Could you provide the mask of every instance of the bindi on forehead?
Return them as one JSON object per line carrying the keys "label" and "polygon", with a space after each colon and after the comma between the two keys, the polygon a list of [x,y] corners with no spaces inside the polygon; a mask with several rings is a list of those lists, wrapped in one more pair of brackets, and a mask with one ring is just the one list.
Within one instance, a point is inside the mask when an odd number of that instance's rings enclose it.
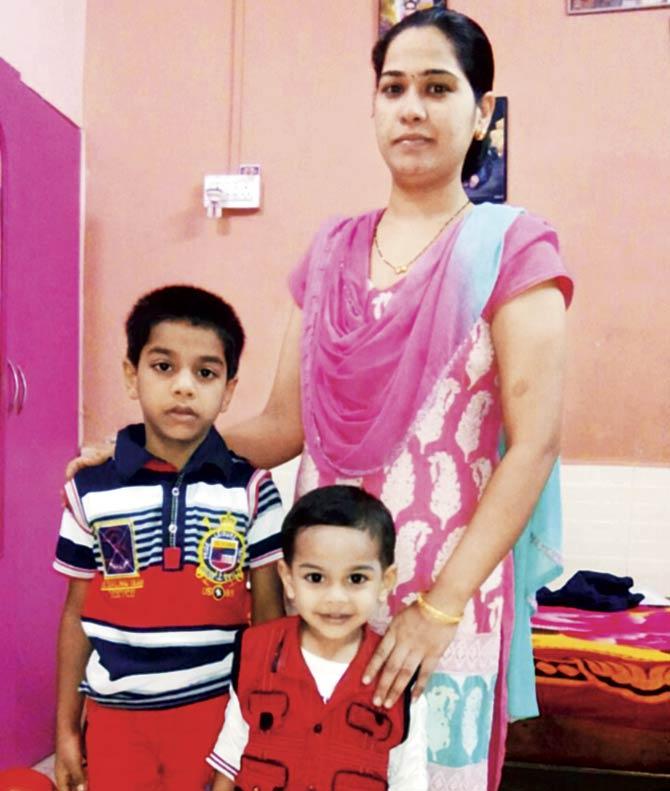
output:
{"label": "bindi on forehead", "polygon": [[384,85],[394,81],[406,82],[418,86],[429,82],[436,79],[455,89],[462,79],[460,75],[446,68],[427,68],[429,69],[415,70],[388,69],[381,73],[379,80],[380,85]]}

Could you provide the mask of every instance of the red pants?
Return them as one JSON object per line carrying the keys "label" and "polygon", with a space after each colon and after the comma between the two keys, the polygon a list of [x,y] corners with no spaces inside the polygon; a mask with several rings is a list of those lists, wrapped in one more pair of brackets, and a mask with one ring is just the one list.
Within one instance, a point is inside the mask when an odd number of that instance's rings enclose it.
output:
{"label": "red pants", "polygon": [[215,742],[222,724],[228,694],[207,701],[170,709],[150,711],[113,709],[87,700],[87,724],[86,739],[89,787],[90,791],[203,791],[212,776],[212,770],[205,761]]}

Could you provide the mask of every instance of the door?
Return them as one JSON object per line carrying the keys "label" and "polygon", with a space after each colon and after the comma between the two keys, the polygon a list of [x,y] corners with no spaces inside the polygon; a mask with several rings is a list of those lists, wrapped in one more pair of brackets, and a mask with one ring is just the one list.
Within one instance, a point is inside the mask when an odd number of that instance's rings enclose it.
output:
{"label": "door", "polygon": [[30,764],[52,752],[55,703],[55,638],[65,584],[50,567],[60,515],[63,463],[76,452],[78,387],[78,309],[80,129],[20,81],[19,74],[0,59],[0,152],[2,164],[1,266],[2,432],[1,446],[2,502],[0,529],[0,621],[2,628],[0,699],[0,767]]}

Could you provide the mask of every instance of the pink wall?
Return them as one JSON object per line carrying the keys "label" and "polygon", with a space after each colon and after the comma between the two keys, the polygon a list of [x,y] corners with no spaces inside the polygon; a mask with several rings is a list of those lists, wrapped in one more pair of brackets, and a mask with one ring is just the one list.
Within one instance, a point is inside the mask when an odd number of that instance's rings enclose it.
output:
{"label": "pink wall", "polygon": [[[274,0],[208,2],[165,0],[159,14],[151,4],[89,0],[84,102],[88,165],[85,271],[84,424],[87,439],[99,438],[137,415],[121,388],[122,321],[133,300],[143,291],[168,282],[189,281],[219,291],[237,306],[250,337],[230,418],[237,419],[261,408],[267,394],[289,305],[284,279],[320,221],[331,214],[355,212],[384,202],[388,181],[374,146],[370,117],[372,84],[368,53],[374,40],[376,1],[279,3]],[[481,20],[493,39],[498,61],[497,91],[510,97],[510,199],[551,218],[560,232],[566,259],[579,282],[571,318],[571,355],[566,408],[565,455],[570,459],[664,463],[670,461],[668,400],[663,391],[669,354],[667,323],[653,307],[670,286],[665,239],[666,213],[660,187],[668,183],[670,108],[666,100],[668,11],[650,11],[567,17],[562,1],[517,0],[512,14],[509,4],[464,0],[453,5]],[[265,198],[261,212],[217,221],[207,220],[201,207],[201,175],[224,170],[230,143],[235,161],[263,164]],[[229,141],[231,19],[233,8],[246,15],[235,60],[242,93]]]}
{"label": "pink wall", "polygon": [[516,0],[512,15],[508,5],[477,0],[459,0],[456,7],[480,20],[495,44],[498,70],[497,90],[510,96],[511,199],[549,217],[559,230],[565,258],[578,282],[571,317],[571,342],[563,455],[574,460],[669,464],[670,460],[670,399],[667,386],[670,361],[670,325],[663,304],[670,289],[667,198],[670,173],[668,78],[670,59],[668,40],[670,11],[658,10],[567,16],[561,1]]}
{"label": "pink wall", "polygon": [[[260,408],[267,394],[289,307],[285,278],[320,221],[336,211],[354,211],[380,201],[385,192],[385,174],[376,158],[370,121],[371,91],[367,63],[373,32],[372,2],[360,4],[365,13],[348,14],[341,3],[278,3],[273,0],[254,0],[252,14],[248,3],[236,5],[246,9],[242,95],[242,129],[238,136],[241,161],[262,163],[265,182],[263,208],[258,214],[208,221],[201,203],[202,174],[226,169],[232,1],[183,3],[179,0],[164,2],[159,16],[133,0],[89,1],[85,90],[88,180],[85,255],[85,307],[84,388],[85,437],[99,438],[137,415],[136,408],[125,396],[120,376],[123,347],[122,321],[133,300],[147,289],[169,282],[186,280],[218,291],[236,305],[250,337],[231,414],[238,418]],[[101,364],[100,353],[104,348],[106,364]]]}

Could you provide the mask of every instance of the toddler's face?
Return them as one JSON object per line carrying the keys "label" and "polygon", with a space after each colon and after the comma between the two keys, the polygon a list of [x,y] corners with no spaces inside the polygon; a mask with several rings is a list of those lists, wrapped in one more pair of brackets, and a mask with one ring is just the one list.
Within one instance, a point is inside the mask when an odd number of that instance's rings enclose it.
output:
{"label": "toddler's face", "polygon": [[393,585],[395,577],[395,567],[381,568],[379,541],[366,530],[330,525],[320,525],[302,529],[296,537],[293,560],[290,566],[281,561],[280,571],[287,596],[305,623],[303,638],[304,647],[322,654],[335,655],[339,649],[358,643],[361,626],[367,622]]}

